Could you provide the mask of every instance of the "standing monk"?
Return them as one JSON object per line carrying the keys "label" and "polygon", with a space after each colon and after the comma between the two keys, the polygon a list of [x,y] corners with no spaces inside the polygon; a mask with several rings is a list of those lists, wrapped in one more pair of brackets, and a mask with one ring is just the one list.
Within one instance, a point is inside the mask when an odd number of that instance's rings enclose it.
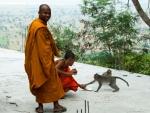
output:
{"label": "standing monk", "polygon": [[40,105],[36,108],[36,112],[39,113],[43,113],[43,103],[48,103],[53,102],[54,106],[54,112],[62,112],[66,111],[66,108],[60,105],[58,102],[59,99],[64,96],[64,93],[62,85],[55,68],[54,57],[59,55],[57,48],[50,32],[47,27],[47,21],[50,19],[51,15],[51,10],[49,6],[45,4],[41,4],[43,5],[40,5],[38,15],[39,13],[39,18],[34,20],[31,24],[29,29],[26,43],[25,50],[25,69],[28,76],[31,93],[36,97],[36,102]]}

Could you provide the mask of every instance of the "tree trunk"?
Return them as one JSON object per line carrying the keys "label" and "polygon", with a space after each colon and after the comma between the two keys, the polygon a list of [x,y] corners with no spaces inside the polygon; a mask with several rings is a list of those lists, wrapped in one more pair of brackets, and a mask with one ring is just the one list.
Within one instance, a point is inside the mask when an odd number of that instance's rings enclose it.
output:
{"label": "tree trunk", "polygon": [[144,22],[150,27],[150,19],[144,11],[141,6],[138,0],[132,0],[133,3],[137,11]]}

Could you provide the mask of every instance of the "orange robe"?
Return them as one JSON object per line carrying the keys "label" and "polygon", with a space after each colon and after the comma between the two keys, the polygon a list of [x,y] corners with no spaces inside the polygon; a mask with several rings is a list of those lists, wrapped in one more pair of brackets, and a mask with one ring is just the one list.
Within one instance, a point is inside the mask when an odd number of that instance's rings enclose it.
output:
{"label": "orange robe", "polygon": [[[64,91],[73,90],[73,91],[77,91],[77,90],[79,86],[78,84],[72,76],[67,76],[59,74],[60,79],[63,86]],[[64,70],[65,72],[69,72],[70,70],[69,66],[68,68],[65,68]]]}
{"label": "orange robe", "polygon": [[64,96],[64,91],[60,80],[55,68],[54,56],[58,56],[58,51],[55,44],[51,34],[46,25],[43,21],[39,19],[35,19],[31,24],[29,29],[26,43],[25,48],[25,70],[28,76],[31,93],[36,97],[36,101],[39,103],[48,103],[56,101],[62,97]]}

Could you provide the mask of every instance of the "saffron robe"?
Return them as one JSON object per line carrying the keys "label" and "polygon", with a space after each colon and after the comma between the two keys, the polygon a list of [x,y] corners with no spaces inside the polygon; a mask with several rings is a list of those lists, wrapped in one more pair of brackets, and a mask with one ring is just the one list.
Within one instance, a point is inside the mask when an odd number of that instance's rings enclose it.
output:
{"label": "saffron robe", "polygon": [[[58,73],[59,76],[64,90],[65,92],[69,90],[77,91],[77,90],[79,86],[79,85],[75,79],[74,80],[73,76],[66,76],[62,74]],[[68,72],[72,70],[68,67],[61,69],[65,72]],[[60,63],[58,62],[62,60],[57,60],[56,59],[55,64]]]}
{"label": "saffron robe", "polygon": [[40,19],[35,19],[31,24],[29,29],[26,43],[25,48],[25,70],[28,76],[30,88],[31,93],[36,97],[36,101],[39,103],[48,103],[56,101],[62,97],[64,96],[64,91],[60,80],[55,67],[54,56],[58,56],[59,54],[57,48],[50,32],[48,29],[46,24]]}
{"label": "saffron robe", "polygon": [[[75,79],[71,76],[66,76],[59,74],[60,79],[63,86],[64,91],[70,90],[77,91],[77,90],[79,86]],[[70,70],[69,66],[68,68],[65,68],[64,70],[65,72],[69,72]]]}

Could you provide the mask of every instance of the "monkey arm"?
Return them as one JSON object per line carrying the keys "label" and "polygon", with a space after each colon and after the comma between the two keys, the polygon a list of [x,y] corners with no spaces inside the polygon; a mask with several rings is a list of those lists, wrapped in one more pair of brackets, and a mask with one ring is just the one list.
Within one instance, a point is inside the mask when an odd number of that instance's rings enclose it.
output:
{"label": "monkey arm", "polygon": [[94,80],[90,82],[85,84],[86,86],[94,83],[96,81]]}

